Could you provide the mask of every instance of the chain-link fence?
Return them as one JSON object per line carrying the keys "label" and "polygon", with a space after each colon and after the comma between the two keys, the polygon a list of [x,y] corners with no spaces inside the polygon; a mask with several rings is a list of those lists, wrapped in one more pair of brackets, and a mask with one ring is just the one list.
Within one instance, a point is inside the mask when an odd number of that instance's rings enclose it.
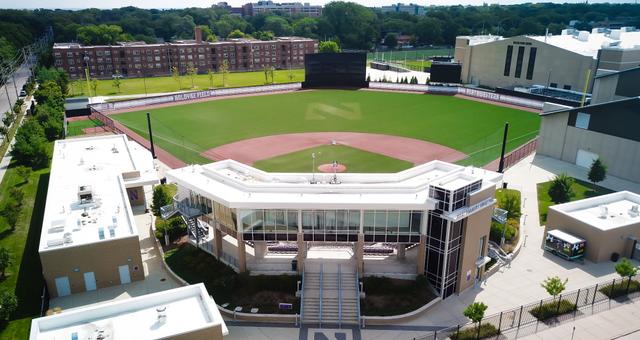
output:
{"label": "chain-link fence", "polygon": [[478,324],[470,323],[463,325],[458,325],[435,332],[428,333],[414,340],[440,339],[467,340],[476,339],[496,339],[503,338],[504,333],[519,330],[524,327],[541,322],[548,324],[553,323],[561,323],[585,314],[589,310],[596,311],[593,307],[612,300],[626,299],[633,300],[640,297],[640,274],[627,278],[618,278],[591,286],[573,291],[508,310],[483,318]]}

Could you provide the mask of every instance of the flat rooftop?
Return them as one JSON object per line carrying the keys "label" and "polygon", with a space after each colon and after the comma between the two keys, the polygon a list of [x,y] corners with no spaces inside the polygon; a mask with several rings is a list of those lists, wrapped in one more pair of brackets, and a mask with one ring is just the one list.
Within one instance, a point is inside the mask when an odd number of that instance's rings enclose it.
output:
{"label": "flat rooftop", "polygon": [[[105,339],[164,339],[219,325],[223,335],[228,335],[228,330],[213,300],[208,294],[204,285],[202,283],[122,300],[112,301],[74,309],[58,314],[39,318],[32,320],[30,336],[30,340],[79,339],[97,339],[99,334],[103,335]],[[164,309],[164,318],[158,318],[159,309]]]}
{"label": "flat rooftop", "polygon": [[119,42],[114,45],[85,45],[78,43],[54,43],[53,49],[86,49],[97,48],[120,47],[151,47],[172,46],[174,45],[179,46],[194,45],[201,46],[206,45],[215,46],[219,46],[227,44],[246,43],[264,44],[280,42],[305,42],[312,41],[312,39],[308,38],[292,36],[284,36],[280,37],[275,37],[274,40],[264,41],[256,39],[237,38],[214,42],[203,41],[199,43],[192,39],[178,40],[169,42],[148,44],[144,41],[126,42]]}
{"label": "flat rooftop", "polygon": [[600,230],[609,230],[635,224],[640,225],[640,195],[627,191],[622,191],[614,193],[567,203],[551,206],[551,209],[571,217]]}
{"label": "flat rooftop", "polygon": [[137,230],[133,217],[128,194],[126,189],[157,183],[158,179],[150,153],[140,145],[127,139],[125,135],[110,135],[105,136],[60,140],[55,142],[44,216],[39,248],[40,252],[93,243],[137,235]]}
{"label": "flat rooftop", "polygon": [[328,173],[268,173],[231,159],[205,165],[193,165],[167,172],[167,179],[191,190],[212,198],[232,208],[265,209],[289,208],[330,209],[432,209],[435,203],[428,195],[428,189],[430,185],[441,187],[452,191],[482,179],[483,187],[494,186],[502,180],[502,175],[495,172],[477,168],[461,166],[440,161],[433,161],[396,173],[341,173],[336,175]]}
{"label": "flat rooftop", "polygon": [[[557,35],[527,36],[532,39],[542,42],[586,56],[597,58],[598,52],[602,48],[623,49],[640,49],[640,30],[628,27],[624,27],[616,30],[611,30],[599,28],[594,28],[591,32],[587,31],[580,31],[569,29],[563,30],[562,34]],[[506,39],[502,36],[484,35],[468,36],[470,45],[472,46]]]}

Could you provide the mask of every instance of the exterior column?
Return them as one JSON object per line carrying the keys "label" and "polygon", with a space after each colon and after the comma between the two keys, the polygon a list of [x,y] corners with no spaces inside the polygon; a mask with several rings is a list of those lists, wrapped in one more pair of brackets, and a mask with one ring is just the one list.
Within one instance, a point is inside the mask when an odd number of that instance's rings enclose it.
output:
{"label": "exterior column", "polygon": [[239,272],[246,272],[246,259],[245,244],[243,240],[243,234],[239,232],[238,234],[237,232],[237,254],[238,264],[237,264]]}
{"label": "exterior column", "polygon": [[266,242],[262,241],[255,241],[254,244],[254,254],[256,258],[256,259],[260,259],[264,258],[267,252],[267,247]]}
{"label": "exterior column", "polygon": [[402,243],[398,243],[397,246],[397,258],[400,259],[405,259],[406,244]]}
{"label": "exterior column", "polygon": [[423,274],[425,270],[426,250],[426,235],[421,235],[420,238],[420,242],[418,246],[416,260],[416,273],[419,275]]}
{"label": "exterior column", "polygon": [[303,273],[304,271],[304,267],[305,261],[307,254],[307,249],[306,244],[303,238],[303,233],[298,233],[297,236],[297,243],[298,247],[297,260],[298,262],[297,267],[298,273]]}
{"label": "exterior column", "polygon": [[358,240],[356,244],[356,248],[355,252],[356,256],[357,268],[359,275],[362,276],[364,275],[364,263],[363,259],[364,251],[364,234],[360,233],[358,235]]}
{"label": "exterior column", "polygon": [[213,227],[214,233],[214,235],[215,249],[214,249],[216,257],[219,259],[221,258],[223,252],[222,233],[217,227]]}

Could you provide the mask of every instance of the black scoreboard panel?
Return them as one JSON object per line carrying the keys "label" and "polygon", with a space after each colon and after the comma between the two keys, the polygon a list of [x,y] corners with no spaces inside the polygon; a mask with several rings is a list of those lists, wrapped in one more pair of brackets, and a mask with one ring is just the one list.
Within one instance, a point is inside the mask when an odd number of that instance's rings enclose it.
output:
{"label": "black scoreboard panel", "polygon": [[303,88],[320,87],[368,87],[366,80],[366,53],[361,53],[325,53],[307,54],[305,57],[305,81],[303,84]]}
{"label": "black scoreboard panel", "polygon": [[430,73],[430,81],[438,83],[461,83],[461,66],[459,63],[433,62],[431,66]]}

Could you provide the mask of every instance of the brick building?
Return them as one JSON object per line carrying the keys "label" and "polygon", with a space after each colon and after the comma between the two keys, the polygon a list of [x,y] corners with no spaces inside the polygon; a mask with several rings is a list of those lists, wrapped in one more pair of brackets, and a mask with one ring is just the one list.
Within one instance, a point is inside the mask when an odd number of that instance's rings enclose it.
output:
{"label": "brick building", "polygon": [[159,44],[147,44],[143,42],[123,42],[116,45],[100,46],[84,46],[78,43],[55,43],[53,49],[56,66],[64,69],[72,79],[84,77],[85,68],[89,69],[90,76],[97,78],[108,78],[118,72],[125,77],[134,77],[168,75],[174,66],[178,68],[181,74],[186,73],[188,66],[194,66],[198,73],[205,73],[209,70],[218,71],[224,60],[228,61],[229,71],[248,71],[261,70],[265,67],[273,67],[277,69],[300,68],[304,66],[304,55],[318,52],[318,41],[306,38],[294,37],[279,37],[271,41],[264,41],[245,39],[231,39],[219,42],[203,42],[201,32],[196,27],[194,40],[182,40]]}

